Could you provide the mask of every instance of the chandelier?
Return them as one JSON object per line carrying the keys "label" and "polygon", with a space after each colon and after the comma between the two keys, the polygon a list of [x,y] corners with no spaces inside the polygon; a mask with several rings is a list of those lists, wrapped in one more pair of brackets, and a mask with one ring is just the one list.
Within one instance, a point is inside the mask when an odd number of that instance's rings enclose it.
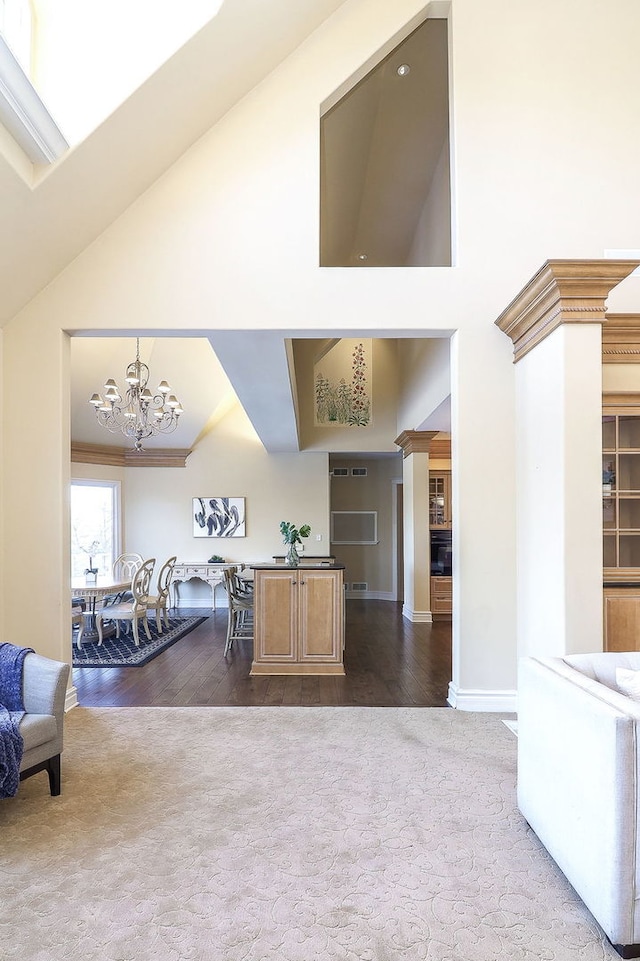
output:
{"label": "chandelier", "polygon": [[148,366],[139,360],[139,339],[136,339],[136,359],[126,368],[125,379],[128,386],[123,399],[116,383],[113,379],[108,379],[104,385],[104,400],[98,392],[93,394],[89,402],[95,409],[98,422],[107,429],[113,432],[121,431],[125,435],[134,440],[134,450],[142,451],[142,440],[156,434],[168,434],[176,429],[183,408],[166,381],[162,380],[159,384],[155,396],[147,387],[150,374]]}

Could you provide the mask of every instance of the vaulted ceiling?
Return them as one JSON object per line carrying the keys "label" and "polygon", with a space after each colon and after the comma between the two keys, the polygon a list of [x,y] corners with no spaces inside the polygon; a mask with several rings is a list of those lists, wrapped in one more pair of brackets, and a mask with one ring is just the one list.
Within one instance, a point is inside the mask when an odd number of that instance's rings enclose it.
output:
{"label": "vaulted ceiling", "polygon": [[[234,105],[346,0],[228,0],[222,10],[81,143],[48,168],[31,167],[9,141],[9,135],[0,126],[0,326],[9,321],[146,190]],[[239,342],[235,331],[219,331],[206,338],[173,340],[144,338],[140,351],[155,376],[173,380],[185,409],[182,438],[175,436],[175,446],[190,447],[213,416],[228,404],[232,386],[267,449],[298,450],[294,389],[292,384],[286,337],[280,332],[268,332]],[[72,392],[74,440],[105,442],[94,422],[86,398],[102,388],[104,361],[109,360],[109,375],[121,381],[126,364],[135,356],[135,342],[130,338],[108,338],[107,350],[88,339],[74,338],[72,357]],[[255,388],[258,370],[262,387],[258,394]]]}

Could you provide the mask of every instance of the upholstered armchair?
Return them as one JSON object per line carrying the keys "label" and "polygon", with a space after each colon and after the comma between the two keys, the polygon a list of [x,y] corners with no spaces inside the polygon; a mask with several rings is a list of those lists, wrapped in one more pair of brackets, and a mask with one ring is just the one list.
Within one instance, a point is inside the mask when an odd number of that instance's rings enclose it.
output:
{"label": "upholstered armchair", "polygon": [[43,770],[47,771],[51,796],[58,796],[61,792],[61,778],[60,757],[63,746],[63,732],[65,697],[70,668],[69,664],[56,661],[30,652],[24,660],[23,683],[23,699],[26,712],[21,720],[19,729],[24,741],[24,748],[20,771],[20,781]]}

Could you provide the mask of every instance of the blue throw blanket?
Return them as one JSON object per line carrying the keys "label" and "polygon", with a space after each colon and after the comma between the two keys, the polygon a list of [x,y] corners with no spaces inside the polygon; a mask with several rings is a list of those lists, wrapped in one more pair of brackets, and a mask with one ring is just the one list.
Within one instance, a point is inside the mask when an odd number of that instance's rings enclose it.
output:
{"label": "blue throw blanket", "polygon": [[6,643],[0,643],[0,798],[14,797],[17,792],[19,784],[19,773],[23,752],[23,740],[19,730],[20,721],[25,712],[22,692],[24,658],[34,649],[21,647]]}

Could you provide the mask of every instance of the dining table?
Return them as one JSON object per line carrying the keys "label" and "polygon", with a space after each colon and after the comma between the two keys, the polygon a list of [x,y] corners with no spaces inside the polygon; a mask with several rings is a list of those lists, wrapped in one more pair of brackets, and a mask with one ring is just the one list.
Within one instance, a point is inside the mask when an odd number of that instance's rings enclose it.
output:
{"label": "dining table", "polygon": [[[95,617],[97,604],[107,596],[118,595],[131,590],[131,578],[125,579],[115,579],[110,575],[98,575],[94,581],[88,583],[85,577],[76,577],[71,580],[71,592],[72,600],[81,598],[85,600],[86,608],[84,612],[85,624],[82,638],[83,642],[97,642],[98,634]],[[109,624],[103,624],[103,637],[109,636],[115,632],[115,625]]]}

